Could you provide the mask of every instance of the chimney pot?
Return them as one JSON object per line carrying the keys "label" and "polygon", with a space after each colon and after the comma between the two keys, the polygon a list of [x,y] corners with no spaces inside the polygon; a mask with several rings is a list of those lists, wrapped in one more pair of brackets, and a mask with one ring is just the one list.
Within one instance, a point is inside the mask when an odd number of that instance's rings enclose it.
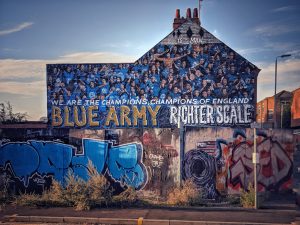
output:
{"label": "chimney pot", "polygon": [[176,14],[175,18],[178,19],[180,19],[180,9],[176,9]]}
{"label": "chimney pot", "polygon": [[196,8],[194,8],[193,14],[193,18],[198,18],[198,9]]}
{"label": "chimney pot", "polygon": [[189,7],[187,10],[186,17],[187,19],[191,19],[191,9]]}

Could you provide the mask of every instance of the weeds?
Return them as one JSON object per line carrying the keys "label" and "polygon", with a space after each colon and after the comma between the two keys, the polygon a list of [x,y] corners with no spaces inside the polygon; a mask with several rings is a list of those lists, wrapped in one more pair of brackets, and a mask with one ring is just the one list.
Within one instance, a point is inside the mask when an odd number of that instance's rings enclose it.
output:
{"label": "weeds", "polygon": [[112,201],[114,205],[121,206],[121,207],[126,206],[130,206],[135,205],[138,201],[139,199],[136,190],[132,187],[130,187],[128,188],[120,194],[116,196],[113,197]]}
{"label": "weeds", "polygon": [[98,206],[104,203],[107,205],[111,200],[112,192],[110,185],[106,178],[97,171],[93,164],[89,160],[88,167],[88,173],[89,177],[88,181],[84,181],[84,180],[76,176],[70,172],[67,175],[65,179],[65,184],[64,188],[58,181],[53,180],[50,189],[43,192],[42,195],[30,194],[22,194],[15,199],[15,204],[19,205],[28,206],[69,206],[73,207],[77,210],[88,210],[92,207]]}
{"label": "weeds", "polygon": [[202,194],[201,190],[196,187],[192,180],[189,180],[185,181],[182,187],[179,187],[175,188],[170,192],[168,196],[167,203],[171,205],[181,205],[185,206],[192,205],[197,205],[201,204]]}
{"label": "weeds", "polygon": [[241,191],[240,201],[242,206],[246,208],[253,208],[255,204],[255,192],[253,187],[251,183],[249,183],[248,187],[248,191],[242,190]]}

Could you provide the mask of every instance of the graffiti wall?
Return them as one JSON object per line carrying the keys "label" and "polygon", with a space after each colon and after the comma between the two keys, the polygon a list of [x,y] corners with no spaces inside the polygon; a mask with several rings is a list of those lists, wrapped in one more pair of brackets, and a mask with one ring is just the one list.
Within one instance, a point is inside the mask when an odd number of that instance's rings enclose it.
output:
{"label": "graffiti wall", "polygon": [[[82,130],[74,129],[69,131],[69,141],[59,141],[34,139],[18,141],[6,139],[2,139],[0,149],[0,178],[1,184],[5,184],[12,192],[41,192],[50,186],[53,179],[59,180],[63,185],[65,176],[70,172],[86,180],[88,176],[87,166],[90,159],[99,172],[104,175],[109,181],[116,192],[121,192],[130,186],[138,190],[148,191],[151,195],[166,196],[173,186],[180,185],[180,163],[183,159],[182,175],[184,179],[192,179],[198,188],[202,190],[206,198],[216,198],[221,194],[234,194],[239,193],[241,189],[247,189],[249,184],[253,183],[253,166],[252,162],[253,142],[253,129],[212,128],[191,128],[186,128],[184,158],[180,160],[180,141],[178,129],[126,129],[104,130]],[[292,130],[258,130],[257,135],[257,150],[259,154],[258,177],[259,191],[277,191],[292,189],[292,179],[294,144]]]}
{"label": "graffiti wall", "polygon": [[141,130],[133,129],[129,132],[124,130],[111,130],[105,131],[97,130],[70,130],[68,144],[59,141],[29,140],[20,142],[3,139],[0,148],[0,164],[1,184],[6,186],[10,190],[15,193],[24,192],[41,192],[49,187],[54,179],[64,184],[65,178],[69,172],[85,180],[89,179],[87,165],[90,160],[96,168],[99,173],[104,175],[110,182],[116,192],[120,192],[130,186],[137,190],[146,189],[154,192],[160,195],[165,195],[168,189],[178,181],[178,154],[176,146],[179,138],[169,130]]}
{"label": "graffiti wall", "polygon": [[[179,131],[168,129],[117,129],[115,130],[105,130],[107,131],[99,130],[71,130],[70,134],[70,138],[74,139],[81,138],[98,138],[104,137],[114,143],[123,145],[129,142],[140,143],[143,147],[143,154],[141,159],[145,168],[144,172],[147,173],[147,181],[143,189],[154,193],[158,195],[166,195],[170,188],[179,183],[179,179],[180,175],[179,170]],[[115,183],[115,190],[118,186]]]}
{"label": "graffiti wall", "polygon": [[259,69],[219,40],[197,23],[188,20],[170,34],[134,63],[112,64],[53,64],[47,65],[47,83],[48,117],[50,124],[54,127],[110,129],[108,128],[135,128],[139,127],[166,128],[176,126],[180,122],[190,126],[241,126],[248,127],[254,118],[256,91],[256,79]]}
{"label": "graffiti wall", "polygon": [[[200,188],[204,189],[209,196],[214,196],[222,192],[232,194],[240,192],[240,189],[247,189],[249,184],[253,184],[253,165],[252,161],[253,145],[253,129],[206,128],[208,129],[187,130],[186,138],[190,141],[186,142],[186,147],[184,171],[185,178],[191,178]],[[257,132],[257,150],[259,154],[258,177],[259,191],[278,191],[292,188],[292,175],[294,144],[292,131],[288,130],[261,130]]]}

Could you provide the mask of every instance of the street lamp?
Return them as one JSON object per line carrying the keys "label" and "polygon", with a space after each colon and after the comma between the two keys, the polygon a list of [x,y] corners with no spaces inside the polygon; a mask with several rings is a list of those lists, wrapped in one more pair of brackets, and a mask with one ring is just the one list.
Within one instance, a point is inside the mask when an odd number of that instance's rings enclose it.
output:
{"label": "street lamp", "polygon": [[289,57],[292,55],[290,54],[282,54],[284,55],[277,56],[275,62],[275,87],[274,102],[274,111],[273,116],[274,114],[273,118],[274,116],[274,128],[277,128],[277,124],[276,111],[276,102],[277,86],[277,64],[278,58],[282,58]]}

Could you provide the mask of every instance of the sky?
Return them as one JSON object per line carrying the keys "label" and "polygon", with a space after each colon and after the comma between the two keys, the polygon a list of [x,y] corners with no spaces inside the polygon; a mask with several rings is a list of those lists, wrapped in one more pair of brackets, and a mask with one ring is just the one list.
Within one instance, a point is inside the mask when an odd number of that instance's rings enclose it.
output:
{"label": "sky", "polygon": [[[198,0],[108,0],[0,0],[0,102],[10,101],[16,112],[27,112],[30,116],[27,120],[37,120],[41,117],[46,115],[46,63],[80,63],[133,62],[140,57],[172,31],[172,25],[177,7],[181,10],[181,16],[185,16],[186,9],[198,7]],[[277,91],[285,90],[292,91],[300,86],[300,0],[294,0],[203,0],[201,10],[201,22],[203,27],[229,46],[261,69],[258,79],[258,101],[274,94],[274,65],[276,56],[284,54],[293,54],[287,58],[278,58],[278,78]]]}

